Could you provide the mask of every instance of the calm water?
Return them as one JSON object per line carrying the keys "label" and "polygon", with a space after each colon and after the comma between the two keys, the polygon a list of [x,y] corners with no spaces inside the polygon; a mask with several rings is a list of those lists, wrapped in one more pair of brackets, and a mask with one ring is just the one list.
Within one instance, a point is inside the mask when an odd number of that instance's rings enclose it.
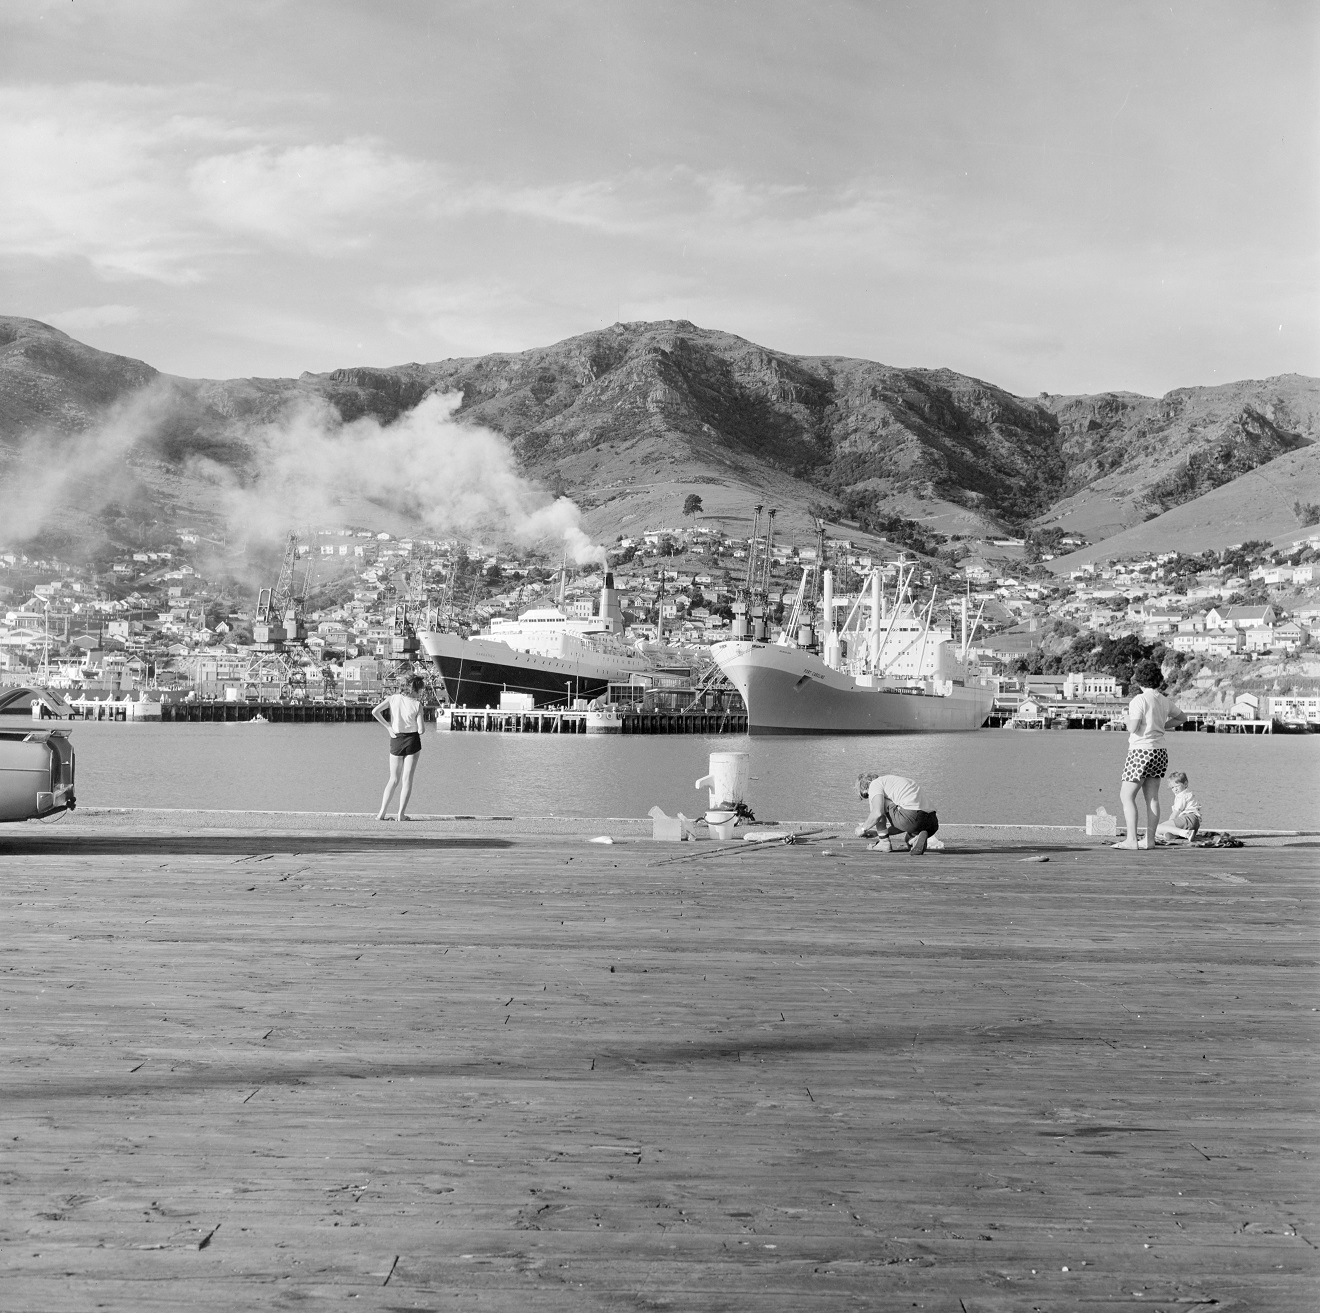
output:
{"label": "calm water", "polygon": [[[1127,736],[1085,731],[1034,733],[985,729],[972,734],[838,738],[533,736],[467,733],[426,735],[410,810],[416,813],[506,814],[516,816],[643,817],[653,804],[692,815],[705,808],[706,793],[692,787],[712,751],[748,751],[751,761],[750,805],[762,820],[842,819],[861,813],[851,785],[860,769],[906,774],[930,786],[942,821],[1077,824],[1100,803],[1117,814],[1118,779]],[[374,812],[388,770],[385,732],[371,725],[154,725],[75,722],[78,798],[83,805]],[[1247,736],[1176,734],[1169,736],[1171,768],[1187,771],[1209,828],[1320,828],[1320,736]]]}

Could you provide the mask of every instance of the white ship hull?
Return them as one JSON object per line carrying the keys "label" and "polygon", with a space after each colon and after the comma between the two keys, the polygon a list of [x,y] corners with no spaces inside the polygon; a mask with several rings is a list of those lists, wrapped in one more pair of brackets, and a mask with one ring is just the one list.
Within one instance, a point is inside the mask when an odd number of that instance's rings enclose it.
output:
{"label": "white ship hull", "polygon": [[715,643],[711,654],[741,694],[747,708],[750,734],[853,734],[955,732],[980,729],[991,712],[994,694],[989,688],[952,682],[928,682],[918,690],[870,683],[826,666],[819,657],[799,648],[745,641]]}

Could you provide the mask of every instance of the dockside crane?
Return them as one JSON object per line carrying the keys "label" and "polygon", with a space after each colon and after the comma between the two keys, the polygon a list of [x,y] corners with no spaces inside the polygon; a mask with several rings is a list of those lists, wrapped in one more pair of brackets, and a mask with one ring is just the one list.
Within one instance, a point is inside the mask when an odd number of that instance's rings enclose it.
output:
{"label": "dockside crane", "polygon": [[424,653],[417,626],[419,616],[424,626],[428,623],[431,612],[427,595],[423,567],[416,565],[404,569],[401,576],[403,600],[396,603],[392,619],[388,658],[392,667],[389,683],[392,691],[405,691],[413,677],[420,675],[426,683],[427,703],[441,705],[449,701],[443,682],[437,678],[434,666]]}
{"label": "dockside crane", "polygon": [[301,608],[304,597],[296,591],[296,578],[299,536],[296,530],[288,533],[276,585],[260,590],[253,625],[253,658],[248,671],[248,683],[256,686],[280,684],[280,695],[304,695],[306,688],[307,631]]}

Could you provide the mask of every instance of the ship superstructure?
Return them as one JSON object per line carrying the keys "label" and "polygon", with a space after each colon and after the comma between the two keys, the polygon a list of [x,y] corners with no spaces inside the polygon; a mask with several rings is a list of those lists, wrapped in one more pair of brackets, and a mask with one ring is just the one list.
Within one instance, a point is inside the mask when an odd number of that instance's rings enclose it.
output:
{"label": "ship superstructure", "polygon": [[990,713],[994,693],[967,659],[979,616],[969,628],[965,601],[960,640],[956,640],[950,625],[935,625],[935,592],[925,607],[917,607],[910,590],[917,566],[898,561],[891,596],[880,567],[873,570],[842,623],[838,626],[831,571],[822,571],[820,628],[811,625],[812,609],[803,606],[808,578],[805,572],[793,615],[777,642],[761,641],[745,631],[712,647],[712,655],[745,700],[750,733],[867,733],[961,731],[980,728]]}
{"label": "ship superstructure", "polygon": [[453,705],[466,707],[499,707],[503,693],[529,695],[535,707],[569,704],[580,698],[590,700],[606,693],[611,683],[627,683],[633,675],[653,672],[653,662],[622,642],[622,612],[611,574],[606,571],[594,616],[570,617],[558,607],[538,607],[524,612],[515,620],[494,619],[487,633],[468,638],[453,632],[431,632],[420,635],[422,647],[439,672]]}

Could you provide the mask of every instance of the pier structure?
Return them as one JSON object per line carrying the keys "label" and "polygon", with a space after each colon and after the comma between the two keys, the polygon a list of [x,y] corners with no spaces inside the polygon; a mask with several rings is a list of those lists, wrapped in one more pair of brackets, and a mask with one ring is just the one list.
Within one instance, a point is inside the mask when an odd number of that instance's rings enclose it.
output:
{"label": "pier structure", "polygon": [[[1045,729],[1126,730],[1126,702],[1098,704],[1075,701],[1049,703],[1037,700],[1039,715],[1032,728]],[[1168,727],[1168,732],[1212,732],[1258,734],[1274,733],[1279,727],[1273,717],[1253,719],[1229,715],[1224,712],[1191,709],[1184,712],[1186,719],[1178,725]],[[1011,726],[1017,720],[1021,699],[1014,697],[996,698],[990,715],[985,722],[985,728],[1002,728]],[[1309,732],[1310,728],[1303,722],[1290,728],[1289,732]]]}
{"label": "pier structure", "polygon": [[325,703],[296,701],[273,702],[182,701],[162,704],[160,720],[169,723],[248,722],[260,717],[271,723],[287,724],[336,723],[366,723],[371,721],[372,703],[344,702]]}
{"label": "pier structure", "polygon": [[456,732],[571,734],[607,733],[636,735],[659,734],[690,734],[699,735],[740,734],[748,732],[746,712],[696,710],[691,712],[623,710],[607,716],[594,716],[590,711],[552,708],[523,710],[455,707],[443,709],[436,715],[437,729]]}
{"label": "pier structure", "polygon": [[6,1008],[0,1066],[5,1139],[5,1308],[215,1311],[272,1307],[461,1308],[558,1313],[639,1307],[699,1310],[1313,1309],[1320,1282],[1314,1034],[1320,987],[1315,938],[1320,892],[1314,835],[1252,840],[1242,849],[1117,852],[1075,830],[943,825],[947,850],[920,858],[868,851],[847,825],[800,825],[795,844],[651,842],[649,821],[468,819],[385,826],[365,817],[149,812],[100,817],[81,810],[59,826],[0,826],[0,912],[6,928]]}

